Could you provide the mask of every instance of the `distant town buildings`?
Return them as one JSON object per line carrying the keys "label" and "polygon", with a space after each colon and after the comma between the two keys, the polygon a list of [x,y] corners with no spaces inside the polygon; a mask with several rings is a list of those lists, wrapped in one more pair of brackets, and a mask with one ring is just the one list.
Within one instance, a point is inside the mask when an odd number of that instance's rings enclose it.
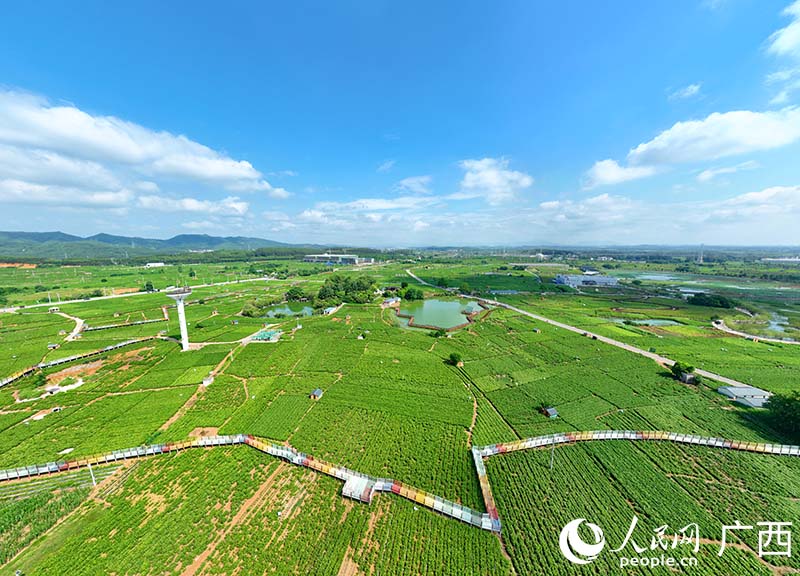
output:
{"label": "distant town buildings", "polygon": [[338,264],[339,265],[366,265],[375,263],[373,258],[362,258],[356,255],[348,254],[332,254],[326,253],[324,254],[311,254],[304,257],[304,262],[319,263],[330,265]]}
{"label": "distant town buildings", "polygon": [[717,391],[738,403],[748,407],[758,408],[762,408],[766,403],[770,397],[771,393],[755,387],[749,386],[722,386]]}
{"label": "distant town buildings", "polygon": [[614,287],[618,285],[618,279],[614,277],[596,274],[569,275],[565,274],[558,274],[553,281],[556,284],[570,286],[574,288],[583,287],[592,287],[597,286]]}

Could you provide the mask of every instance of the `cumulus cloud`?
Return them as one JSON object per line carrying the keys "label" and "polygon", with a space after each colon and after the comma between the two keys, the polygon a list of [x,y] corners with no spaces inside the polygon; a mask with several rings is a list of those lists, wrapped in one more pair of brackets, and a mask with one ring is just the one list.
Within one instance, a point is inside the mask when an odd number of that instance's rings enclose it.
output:
{"label": "cumulus cloud", "polygon": [[775,55],[782,56],[789,56],[800,59],[800,0],[796,0],[784,9],[782,14],[790,18],[791,22],[785,27],[778,30],[769,37],[768,44],[768,52]]}
{"label": "cumulus cloud", "polygon": [[583,185],[583,189],[590,189],[598,186],[611,185],[617,184],[650,176],[656,173],[657,169],[651,166],[634,166],[626,167],[620,166],[615,160],[607,159],[595,163],[592,167],[586,174],[584,178]]}
{"label": "cumulus cloud", "polygon": [[179,198],[169,198],[161,196],[148,196],[138,196],[137,202],[139,207],[164,212],[197,212],[227,216],[243,216],[249,211],[249,204],[237,197],[227,197],[220,201],[204,200],[189,197]]}
{"label": "cumulus cloud", "polygon": [[431,193],[430,184],[432,180],[431,176],[427,175],[418,176],[408,177],[403,179],[396,184],[396,189],[422,195]]}
{"label": "cumulus cloud", "polygon": [[672,100],[679,100],[691,98],[699,94],[701,89],[701,83],[693,83],[695,84],[690,84],[671,93],[670,92],[669,99]]}
{"label": "cumulus cloud", "polygon": [[596,163],[585,175],[585,188],[622,182],[650,176],[674,164],[716,160],[722,158],[778,148],[800,140],[800,107],[787,107],[776,111],[755,112],[745,110],[711,114],[704,119],[678,122],[649,141],[640,144],[627,153],[627,166],[622,166],[613,160],[604,160]]}
{"label": "cumulus cloud", "polygon": [[[131,202],[136,193],[157,194],[164,187],[192,185],[207,188],[211,191],[221,189],[231,192],[261,192],[272,198],[285,198],[290,195],[285,189],[273,186],[249,162],[233,158],[181,135],[175,135],[165,131],[155,131],[113,116],[92,115],[72,105],[56,105],[39,96],[16,91],[0,90],[0,179],[15,182],[13,189],[18,191],[24,182],[35,192],[30,201],[38,201],[62,187],[69,193],[51,205],[76,205],[97,203],[99,197],[118,203],[118,207],[131,204],[154,209],[159,208],[146,197],[139,203]],[[209,200],[209,206],[231,204],[228,199],[215,203]],[[174,201],[165,195],[164,206],[173,205]]]}
{"label": "cumulus cloud", "polygon": [[732,166],[711,168],[704,170],[698,174],[697,179],[700,182],[708,182],[720,175],[731,174],[744,170],[751,170],[759,167],[758,163],[754,161],[747,161]]}
{"label": "cumulus cloud", "polygon": [[51,206],[68,207],[75,206],[105,208],[117,208],[127,205],[133,197],[133,193],[127,189],[113,190],[88,190],[65,186],[41,184],[11,179],[1,179],[0,184],[0,202],[23,204],[35,204]]}
{"label": "cumulus cloud", "polygon": [[520,192],[531,187],[534,181],[532,177],[526,173],[509,169],[509,160],[502,158],[484,158],[462,160],[459,165],[465,172],[460,185],[460,191],[448,196],[449,199],[461,200],[473,198],[484,198],[489,204],[496,205],[515,199]]}

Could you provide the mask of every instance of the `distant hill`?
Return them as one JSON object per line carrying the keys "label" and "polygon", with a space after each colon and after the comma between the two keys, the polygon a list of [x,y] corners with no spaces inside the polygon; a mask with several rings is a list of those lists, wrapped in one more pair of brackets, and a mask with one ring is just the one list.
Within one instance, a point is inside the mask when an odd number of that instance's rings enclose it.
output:
{"label": "distant hill", "polygon": [[289,247],[290,245],[266,239],[237,236],[227,237],[219,237],[202,234],[183,234],[165,240],[104,234],[98,234],[84,238],[60,232],[0,232],[0,260],[46,259],[59,260],[137,257],[160,254],[172,254],[208,250],[247,250],[270,247]]}

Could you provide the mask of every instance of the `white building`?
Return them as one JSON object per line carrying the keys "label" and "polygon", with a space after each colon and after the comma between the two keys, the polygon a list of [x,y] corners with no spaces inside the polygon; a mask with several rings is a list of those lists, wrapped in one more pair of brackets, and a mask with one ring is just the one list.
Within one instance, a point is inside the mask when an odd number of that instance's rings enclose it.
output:
{"label": "white building", "polygon": [[588,287],[599,286],[614,287],[618,285],[618,279],[615,277],[599,275],[600,274],[593,274],[572,275],[564,274],[557,275],[553,281],[555,284],[566,285],[574,288],[581,287]]}
{"label": "white building", "polygon": [[321,263],[331,265],[335,264],[342,265],[357,265],[374,264],[374,258],[362,258],[356,255],[350,254],[335,254],[325,253],[323,254],[311,254],[304,257],[304,262]]}
{"label": "white building", "polygon": [[738,403],[748,407],[761,408],[764,406],[772,394],[764,390],[749,386],[722,386],[717,391],[721,394],[730,398]]}
{"label": "white building", "polygon": [[167,265],[163,262],[152,262],[144,264],[144,268],[158,268],[166,266]]}

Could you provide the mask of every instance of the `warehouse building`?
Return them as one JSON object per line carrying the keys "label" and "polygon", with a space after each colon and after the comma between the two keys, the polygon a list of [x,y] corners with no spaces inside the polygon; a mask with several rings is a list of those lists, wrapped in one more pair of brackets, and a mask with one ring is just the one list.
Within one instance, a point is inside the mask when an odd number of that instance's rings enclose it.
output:
{"label": "warehouse building", "polygon": [[304,262],[316,263],[320,263],[328,265],[365,265],[374,263],[374,258],[362,258],[356,255],[348,254],[332,254],[326,253],[324,254],[311,254],[304,257]]}
{"label": "warehouse building", "polygon": [[725,386],[718,388],[718,392],[740,404],[749,407],[758,408],[762,408],[770,398],[771,393],[755,387],[749,386]]}
{"label": "warehouse building", "polygon": [[566,285],[574,288],[583,287],[594,287],[598,286],[613,287],[618,286],[618,279],[615,277],[592,274],[574,275],[558,274],[552,282],[561,285]]}

